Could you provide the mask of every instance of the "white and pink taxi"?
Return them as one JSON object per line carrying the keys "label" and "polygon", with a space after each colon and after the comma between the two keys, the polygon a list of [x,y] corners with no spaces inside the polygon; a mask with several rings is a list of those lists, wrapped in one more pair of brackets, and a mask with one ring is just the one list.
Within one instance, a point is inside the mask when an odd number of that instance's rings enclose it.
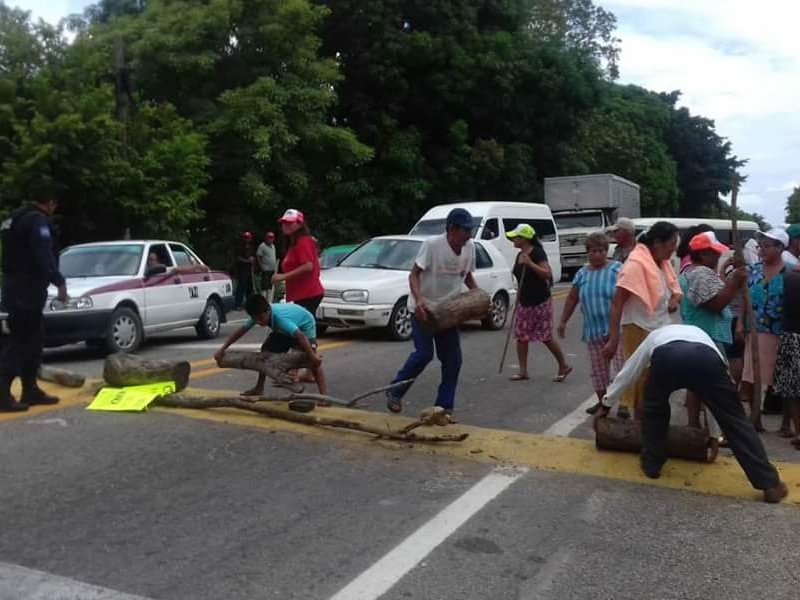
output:
{"label": "white and pink taxi", "polygon": [[51,287],[44,311],[46,345],[51,347],[81,342],[104,348],[110,352],[133,352],[140,346],[148,334],[193,326],[202,339],[211,339],[217,336],[233,302],[231,279],[226,273],[210,270],[190,248],[179,242],[147,240],[92,243],[68,247],[60,253],[60,270],[66,279],[69,299],[65,304],[55,299],[56,289]]}

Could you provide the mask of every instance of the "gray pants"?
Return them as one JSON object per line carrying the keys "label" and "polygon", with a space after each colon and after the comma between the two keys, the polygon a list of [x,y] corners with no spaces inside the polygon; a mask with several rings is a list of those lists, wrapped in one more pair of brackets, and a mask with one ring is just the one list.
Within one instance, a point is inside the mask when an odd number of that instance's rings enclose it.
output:
{"label": "gray pants", "polygon": [[667,439],[670,416],[669,395],[678,389],[688,389],[698,394],[716,419],[736,458],[754,488],[763,491],[777,486],[780,480],[777,471],[769,461],[765,448],[753,425],[748,419],[740,402],[738,391],[725,364],[715,350],[705,345],[686,341],[676,341],[657,348],[652,355],[650,372],[644,395],[642,425],[642,462],[646,467],[660,469],[667,459]]}

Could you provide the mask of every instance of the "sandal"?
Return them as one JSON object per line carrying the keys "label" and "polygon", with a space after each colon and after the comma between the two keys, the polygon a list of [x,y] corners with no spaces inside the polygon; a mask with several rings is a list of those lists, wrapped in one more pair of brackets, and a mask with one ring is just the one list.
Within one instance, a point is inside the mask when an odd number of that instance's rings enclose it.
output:
{"label": "sandal", "polygon": [[795,437],[795,435],[791,429],[787,429],[781,428],[778,432],[778,436],[786,439]]}
{"label": "sandal", "polygon": [[263,390],[259,390],[256,388],[251,388],[240,393],[239,396],[246,398],[251,397],[258,397],[263,396]]}
{"label": "sandal", "polygon": [[509,380],[513,382],[524,381],[525,381],[530,379],[528,375],[525,375],[517,374],[510,377]]}
{"label": "sandal", "polygon": [[387,407],[390,412],[397,414],[402,412],[402,401],[387,392],[386,396],[387,400]]}
{"label": "sandal", "polygon": [[560,383],[564,381],[573,370],[573,369],[570,365],[565,372],[559,372],[559,374],[552,380],[555,382]]}

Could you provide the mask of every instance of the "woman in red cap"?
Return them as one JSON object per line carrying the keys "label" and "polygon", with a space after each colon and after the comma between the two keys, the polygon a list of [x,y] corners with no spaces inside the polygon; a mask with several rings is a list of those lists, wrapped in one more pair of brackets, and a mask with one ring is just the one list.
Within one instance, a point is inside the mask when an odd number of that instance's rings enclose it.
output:
{"label": "woman in red cap", "polygon": [[[280,282],[285,282],[285,293],[286,301],[295,303],[305,308],[314,316],[323,299],[324,291],[320,278],[321,270],[317,245],[312,235],[301,211],[294,209],[288,209],[279,221],[284,235],[288,241],[288,246],[281,264],[281,272],[273,275],[273,284]],[[303,380],[312,381],[306,376]]]}

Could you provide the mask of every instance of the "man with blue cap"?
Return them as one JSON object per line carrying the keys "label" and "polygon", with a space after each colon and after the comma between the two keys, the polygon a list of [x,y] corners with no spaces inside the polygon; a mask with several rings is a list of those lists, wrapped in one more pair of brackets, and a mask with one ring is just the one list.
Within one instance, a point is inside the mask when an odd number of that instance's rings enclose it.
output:
{"label": "man with blue cap", "polygon": [[[412,336],[414,350],[393,381],[394,383],[417,378],[434,358],[434,348],[442,366],[442,379],[438,390],[436,406],[442,407],[454,423],[452,416],[456,389],[462,361],[459,328],[455,327],[432,335],[425,332],[420,324],[427,319],[426,302],[439,302],[461,292],[464,285],[471,289],[478,287],[473,275],[476,265],[476,250],[472,237],[474,222],[472,215],[464,208],[455,208],[448,214],[445,233],[425,240],[420,249],[409,277],[410,291],[407,308],[412,314]],[[387,407],[391,412],[398,413],[402,411],[402,400],[411,384],[387,392]]]}

